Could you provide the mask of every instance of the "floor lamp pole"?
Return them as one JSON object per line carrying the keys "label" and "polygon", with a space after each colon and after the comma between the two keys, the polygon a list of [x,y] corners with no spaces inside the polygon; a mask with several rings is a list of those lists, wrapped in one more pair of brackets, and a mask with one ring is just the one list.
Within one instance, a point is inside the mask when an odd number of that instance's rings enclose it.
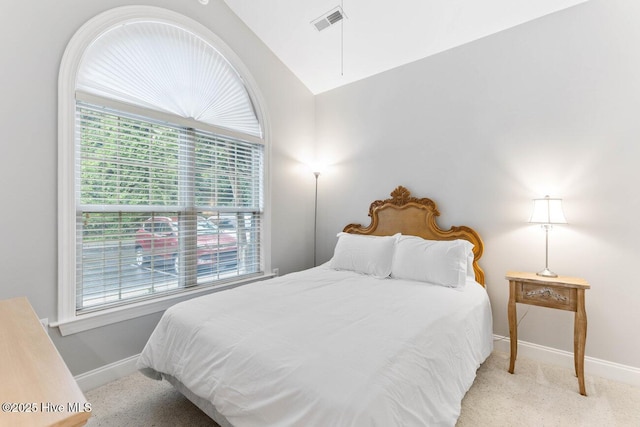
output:
{"label": "floor lamp pole", "polygon": [[314,173],[315,179],[315,187],[314,210],[314,242],[313,240],[314,248],[314,267],[317,266],[317,243],[316,245],[317,239],[317,219],[318,185],[318,178],[321,172],[316,171],[312,173]]}

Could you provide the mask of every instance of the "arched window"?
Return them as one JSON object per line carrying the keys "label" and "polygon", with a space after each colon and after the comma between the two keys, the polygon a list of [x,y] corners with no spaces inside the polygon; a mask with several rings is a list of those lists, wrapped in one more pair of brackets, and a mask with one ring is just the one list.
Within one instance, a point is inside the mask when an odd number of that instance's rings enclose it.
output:
{"label": "arched window", "polygon": [[116,312],[115,321],[165,308],[168,296],[235,284],[264,275],[265,263],[262,249],[265,190],[265,122],[252,79],[232,51],[209,30],[184,16],[154,7],[132,6],[105,12],[84,25],[69,42],[60,70],[60,125],[59,146],[60,232],[59,323],[63,334],[86,329],[96,321],[81,322]]}

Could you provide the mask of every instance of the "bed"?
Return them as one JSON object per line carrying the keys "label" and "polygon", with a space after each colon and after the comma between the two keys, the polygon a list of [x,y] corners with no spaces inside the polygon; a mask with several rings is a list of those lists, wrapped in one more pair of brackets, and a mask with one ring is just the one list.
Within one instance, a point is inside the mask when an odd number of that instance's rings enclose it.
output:
{"label": "bed", "polygon": [[433,200],[413,197],[405,187],[397,187],[389,199],[373,201],[369,208],[370,225],[348,224],[339,235],[333,258],[321,266],[182,302],[166,311],[139,357],[138,368],[151,379],[166,379],[221,426],[453,426],[460,413],[462,398],[473,382],[478,368],[492,350],[491,308],[484,284],[484,274],[478,263],[483,251],[483,242],[474,230],[463,225],[443,230],[435,223],[439,212]]}

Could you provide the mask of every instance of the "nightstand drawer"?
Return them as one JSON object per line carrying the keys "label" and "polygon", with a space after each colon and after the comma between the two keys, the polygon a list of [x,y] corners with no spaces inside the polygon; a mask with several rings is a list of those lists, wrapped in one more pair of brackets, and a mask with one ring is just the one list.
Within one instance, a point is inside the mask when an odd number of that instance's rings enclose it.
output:
{"label": "nightstand drawer", "polygon": [[516,288],[516,301],[521,303],[561,309],[572,311],[576,311],[576,289],[550,285],[546,284],[538,284],[518,282]]}

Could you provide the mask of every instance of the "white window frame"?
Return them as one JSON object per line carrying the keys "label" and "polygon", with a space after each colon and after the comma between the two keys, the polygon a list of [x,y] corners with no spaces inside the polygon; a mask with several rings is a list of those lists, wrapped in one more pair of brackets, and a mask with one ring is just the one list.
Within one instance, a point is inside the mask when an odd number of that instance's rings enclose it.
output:
{"label": "white window frame", "polygon": [[180,301],[244,284],[252,281],[261,280],[273,276],[269,273],[257,278],[241,280],[216,287],[199,287],[176,294],[163,296],[76,316],[75,282],[76,278],[76,245],[75,190],[76,186],[75,161],[75,129],[76,79],[83,53],[96,38],[115,25],[148,19],[177,25],[192,32],[215,47],[239,73],[253,102],[257,117],[263,129],[264,153],[264,213],[261,232],[262,242],[261,247],[264,273],[271,271],[270,243],[271,237],[269,163],[270,165],[269,123],[266,111],[261,108],[265,103],[251,74],[231,48],[205,26],[189,18],[169,10],[148,6],[124,6],[107,11],[86,22],[70,40],[61,62],[59,77],[58,108],[59,113],[58,140],[58,319],[50,325],[59,327],[62,335],[67,335],[161,311]]}

